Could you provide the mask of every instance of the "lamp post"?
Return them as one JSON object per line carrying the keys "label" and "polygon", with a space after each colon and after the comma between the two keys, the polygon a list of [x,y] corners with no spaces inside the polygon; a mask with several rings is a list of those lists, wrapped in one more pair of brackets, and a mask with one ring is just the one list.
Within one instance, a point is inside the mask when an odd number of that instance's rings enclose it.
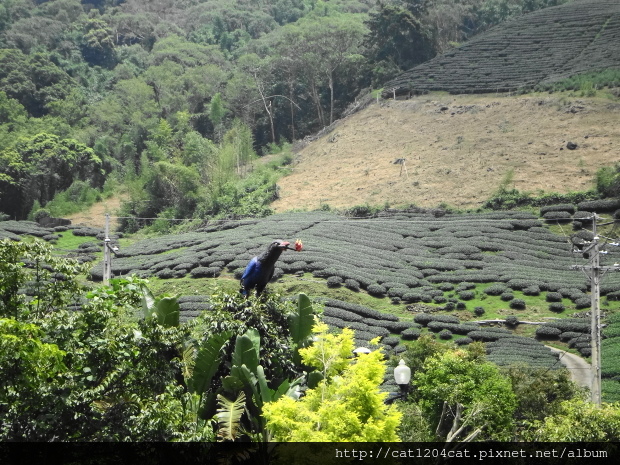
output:
{"label": "lamp post", "polygon": [[401,391],[401,397],[406,399],[408,391],[410,379],[411,379],[411,369],[405,364],[404,360],[401,359],[398,366],[394,368],[394,377],[396,382],[399,386]]}
{"label": "lamp post", "polygon": [[355,356],[359,356],[361,354],[367,354],[371,353],[371,350],[365,347],[359,347],[352,351],[354,352]]}

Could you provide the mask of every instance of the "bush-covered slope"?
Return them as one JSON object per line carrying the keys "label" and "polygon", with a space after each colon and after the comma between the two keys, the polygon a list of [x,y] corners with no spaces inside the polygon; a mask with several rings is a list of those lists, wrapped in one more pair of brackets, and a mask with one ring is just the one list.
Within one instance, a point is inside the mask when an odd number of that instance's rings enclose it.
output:
{"label": "bush-covered slope", "polygon": [[555,81],[580,73],[608,68],[620,68],[620,3],[615,0],[577,0],[570,3],[537,11],[502,24],[474,38],[463,45],[412,69],[384,85],[384,97],[391,97],[395,88],[397,94],[416,93],[437,90],[456,94],[467,93],[503,92]]}
{"label": "bush-covered slope", "polygon": [[[571,270],[571,265],[581,263],[571,252],[566,238],[553,234],[533,214],[522,212],[500,212],[481,214],[447,214],[437,217],[429,213],[388,213],[374,219],[352,220],[328,213],[310,212],[274,215],[266,218],[215,223],[199,232],[163,236],[141,241],[120,250],[113,262],[113,272],[117,275],[136,273],[142,276],[156,276],[167,279],[188,276],[197,277],[214,276],[227,270],[239,277],[249,259],[263,251],[267,243],[276,237],[290,240],[300,237],[305,243],[303,252],[284,252],[278,262],[279,273],[310,272],[317,278],[339,277],[345,286],[361,288],[376,296],[397,297],[405,302],[433,301],[441,284],[480,283],[503,282],[509,288],[520,291],[534,285],[544,292],[571,289],[564,293],[576,302],[587,291],[586,278],[582,273]],[[620,290],[620,276],[609,275],[603,293]],[[101,279],[103,266],[97,265],[92,272],[94,279]]]}

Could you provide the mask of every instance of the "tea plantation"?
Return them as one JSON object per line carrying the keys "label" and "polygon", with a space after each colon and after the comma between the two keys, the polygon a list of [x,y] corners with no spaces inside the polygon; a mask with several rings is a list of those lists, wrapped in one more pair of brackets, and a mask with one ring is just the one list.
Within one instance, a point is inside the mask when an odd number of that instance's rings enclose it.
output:
{"label": "tea plantation", "polygon": [[[384,85],[384,98],[391,98],[393,94],[421,93],[427,91],[447,91],[454,94],[499,92],[510,91],[558,81],[571,76],[592,71],[620,67],[620,3],[615,0],[578,0],[558,6],[543,9],[504,23],[470,40],[461,46],[416,67]],[[618,82],[605,84],[618,86]]]}
{"label": "tea plantation", "polygon": [[[180,278],[190,282],[194,295],[182,295],[179,299],[182,319],[186,320],[211,309],[209,293],[202,291],[208,279],[237,280],[252,257],[262,252],[272,239],[303,240],[304,248],[301,252],[285,251],[277,263],[275,279],[296,280],[300,285],[324,286],[324,295],[329,295],[329,289],[340,288],[354,296],[366,295],[365,305],[334,298],[316,299],[317,308],[322,309],[324,319],[331,327],[355,329],[357,344],[364,345],[377,336],[391,354],[404,350],[404,342],[428,333],[438,339],[464,345],[478,340],[486,343],[488,358],[499,365],[522,363],[535,367],[559,368],[557,357],[540,341],[565,344],[585,357],[589,357],[589,320],[582,310],[590,306],[588,279],[581,271],[571,270],[571,265],[587,263],[580,255],[573,253],[569,237],[550,231],[549,224],[580,220],[578,213],[596,205],[578,205],[544,209],[542,218],[528,212],[495,212],[475,214],[450,214],[442,211],[424,212],[382,212],[372,218],[353,219],[326,212],[305,212],[281,214],[259,219],[213,222],[194,232],[153,237],[121,247],[113,261],[113,275],[118,276],[133,274],[157,280],[170,281]],[[26,234],[54,241],[70,232],[87,240],[72,252],[87,261],[100,258],[102,231],[77,227],[61,230],[41,228],[36,223],[0,221],[0,235],[17,239]],[[618,384],[618,369],[609,360],[618,357],[617,320],[607,328],[603,354],[606,389]],[[611,314],[617,309],[620,292],[620,274],[609,274],[604,277],[602,288],[604,313]],[[102,280],[102,263],[96,261],[91,273],[94,281]],[[601,256],[604,265],[617,261],[617,253]],[[568,212],[568,218],[549,218],[549,212]],[[587,231],[579,230],[575,237],[587,236]],[[534,320],[539,325],[527,325],[525,320]]]}

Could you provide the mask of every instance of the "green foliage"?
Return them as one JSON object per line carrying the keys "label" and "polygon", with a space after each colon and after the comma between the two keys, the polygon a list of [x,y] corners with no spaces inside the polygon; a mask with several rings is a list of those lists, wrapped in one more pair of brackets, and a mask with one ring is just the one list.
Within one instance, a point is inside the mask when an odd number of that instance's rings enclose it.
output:
{"label": "green foliage", "polygon": [[54,422],[48,421],[48,416],[54,414],[62,405],[62,400],[58,397],[59,385],[50,381],[65,376],[67,368],[63,363],[66,353],[59,349],[57,345],[43,342],[43,333],[39,327],[33,324],[20,322],[13,319],[0,318],[0,369],[3,374],[3,380],[0,386],[0,439],[42,439],[54,435]]}
{"label": "green foliage", "polygon": [[0,180],[4,195],[0,199],[0,209],[21,219],[25,218],[36,200],[43,206],[52,199],[56,192],[68,189],[75,180],[88,181],[96,185],[101,182],[101,161],[90,148],[74,140],[61,138],[52,134],[41,133],[32,138],[18,140],[13,148],[0,152],[0,171],[4,175]]}
{"label": "green foliage", "polygon": [[483,208],[495,210],[502,210],[511,209],[528,206],[538,207],[560,203],[565,203],[576,204],[582,201],[597,198],[598,194],[595,191],[567,193],[569,194],[547,193],[537,196],[521,192],[516,189],[499,189],[493,196],[484,203]]}
{"label": "green foliage", "polygon": [[[140,305],[144,282],[133,278],[112,280],[110,284],[87,293],[77,278],[87,270],[73,261],[53,254],[50,246],[39,241],[29,242],[0,241],[2,259],[2,316],[1,330],[3,384],[0,391],[1,440],[96,440],[109,441],[132,440],[203,440],[213,438],[212,425],[198,417],[196,398],[179,385],[182,364],[179,349],[190,334],[187,327],[161,325],[153,318],[136,321],[135,315]],[[166,299],[154,300],[150,295],[152,303],[157,304]],[[28,299],[21,291],[27,289]],[[77,304],[79,311],[71,309]]]}
{"label": "green foliage", "polygon": [[[31,242],[16,242],[9,239],[2,239],[0,243],[0,316],[6,317],[19,318],[23,315],[41,317],[64,305],[75,302],[82,290],[82,286],[72,277],[86,272],[87,266],[79,264],[76,260],[62,258],[52,253],[52,246],[38,239]],[[24,288],[28,291],[28,299],[23,292]]]}
{"label": "green foliage", "polygon": [[506,440],[511,437],[514,424],[513,416],[516,406],[516,400],[509,380],[501,375],[497,367],[490,363],[481,361],[471,352],[449,351],[426,360],[423,371],[415,373],[413,381],[420,399],[420,404],[434,425],[438,425],[437,430],[440,436],[451,435],[451,425],[443,424],[446,418],[442,414],[446,406],[454,412],[460,411],[462,424],[465,428],[459,435],[464,438],[473,433],[477,439],[483,438],[499,440]]}
{"label": "green foliage", "polygon": [[52,199],[45,206],[50,212],[51,216],[58,217],[62,217],[82,211],[103,199],[105,195],[109,194],[116,183],[112,180],[107,181],[103,192],[93,187],[89,183],[79,180],[75,180],[65,191],[57,192]]}
{"label": "green foliage", "polygon": [[620,164],[613,167],[604,167],[599,169],[596,174],[596,190],[606,197],[616,197],[620,192]]}
{"label": "green foliage", "polygon": [[314,319],[313,308],[309,298],[303,293],[298,296],[297,310],[289,314],[288,319],[290,327],[290,332],[293,345],[292,349],[294,350],[293,358],[295,363],[299,364],[300,361],[299,350],[305,347],[309,344],[312,333],[312,329],[314,325]]}
{"label": "green foliage", "polygon": [[501,372],[509,378],[512,384],[512,388],[517,400],[517,405],[514,416],[518,423],[518,435],[522,434],[532,422],[540,421],[549,416],[558,414],[561,410],[561,402],[573,400],[579,402],[582,396],[580,388],[570,379],[570,373],[566,370],[550,370],[543,368],[534,368],[516,364],[508,367],[502,368]]}
{"label": "green foliage", "polygon": [[7,97],[17,100],[28,112],[32,116],[40,117],[47,113],[46,106],[51,101],[63,98],[69,94],[72,86],[76,84],[68,74],[54,63],[50,54],[43,52],[25,54],[17,49],[3,48],[0,52],[0,91],[5,92]]}
{"label": "green foliage", "polygon": [[312,346],[301,350],[303,360],[306,365],[315,367],[326,376],[316,388],[307,390],[305,396],[298,400],[288,397],[282,397],[278,401],[265,405],[264,412],[268,428],[276,441],[397,441],[396,431],[401,415],[395,406],[386,406],[384,402],[386,394],[379,392],[378,386],[382,383],[385,370],[381,352],[376,350],[368,354],[363,354],[351,362],[349,358],[354,348],[352,331],[344,329],[341,334],[328,334],[326,324],[317,324],[315,328],[316,340]]}
{"label": "green foliage", "polygon": [[218,403],[217,418],[219,427],[218,432],[218,437],[222,440],[229,440],[234,441],[237,437],[238,432],[241,422],[240,423],[241,417],[244,412],[245,404],[246,401],[245,394],[242,390],[235,400],[231,401],[219,394],[217,395]]}
{"label": "green foliage", "polygon": [[531,431],[526,435],[527,440],[559,442],[565,441],[572,442],[599,442],[618,441],[620,437],[620,407],[616,404],[603,404],[599,407],[592,403],[582,400],[570,400],[561,403],[556,414],[548,416],[544,420],[533,422]]}
{"label": "green foliage", "polygon": [[144,285],[141,286],[143,312],[145,319],[151,318],[155,318],[159,324],[165,327],[179,327],[179,305],[176,298],[166,297],[155,299],[149,289]]}
{"label": "green foliage", "polygon": [[605,70],[594,71],[585,73],[577,74],[562,80],[551,83],[537,85],[535,89],[538,91],[558,92],[569,91],[580,91],[580,96],[586,96],[591,97],[596,95],[596,90],[606,87],[616,87],[620,86],[620,72],[616,69],[603,69]]}
{"label": "green foliage", "polygon": [[367,24],[369,32],[366,38],[370,56],[375,64],[374,74],[376,83],[379,84],[392,77],[400,71],[407,70],[425,61],[434,56],[435,52],[430,29],[422,23],[419,13],[413,9],[408,8],[408,3],[402,6],[394,3],[380,3],[378,11],[370,14]]}

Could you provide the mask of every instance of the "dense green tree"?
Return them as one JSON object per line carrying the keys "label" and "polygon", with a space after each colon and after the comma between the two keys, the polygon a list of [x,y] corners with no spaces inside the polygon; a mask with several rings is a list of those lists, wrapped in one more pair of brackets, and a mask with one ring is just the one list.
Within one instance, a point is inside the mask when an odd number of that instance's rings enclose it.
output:
{"label": "dense green tree", "polygon": [[53,101],[62,99],[70,93],[73,82],[70,77],[53,63],[45,53],[38,53],[27,55],[16,49],[0,49],[0,90],[5,92],[8,97],[16,99],[24,106],[31,116],[41,116],[47,112],[46,105]]}
{"label": "dense green tree", "polygon": [[416,7],[417,3],[409,5],[401,5],[397,2],[379,3],[378,11],[371,13],[367,24],[369,32],[366,37],[367,55],[374,64],[374,82],[379,85],[381,81],[391,78],[399,72],[409,69],[435,56],[435,46],[431,30],[428,25],[423,23],[421,15],[424,10]]}
{"label": "dense green tree", "polygon": [[501,372],[509,378],[512,384],[512,388],[517,400],[517,407],[514,415],[516,421],[520,423],[520,427],[529,422],[542,420],[546,417],[559,413],[561,402],[573,399],[579,400],[582,394],[580,389],[570,378],[570,373],[564,369],[555,370],[537,369],[523,365],[514,365],[502,368]]}
{"label": "dense green tree", "polygon": [[5,92],[0,91],[0,150],[1,150],[10,145],[19,131],[24,127],[28,120],[27,112],[23,106],[15,99],[8,98]]}
{"label": "dense green tree", "polygon": [[479,354],[475,351],[451,350],[426,360],[423,371],[415,373],[413,382],[416,387],[421,408],[429,417],[438,437],[451,441],[459,440],[468,441],[475,439],[508,440],[512,438],[514,426],[513,415],[517,404],[510,380],[501,374],[497,366],[491,363],[483,361],[484,351]]}
{"label": "dense green tree", "polygon": [[92,181],[95,185],[102,184],[101,161],[90,148],[74,140],[62,139],[55,135],[42,133],[32,138],[19,140],[12,149],[7,149],[0,153],[0,170],[4,175],[1,186],[0,209],[21,219],[25,218],[36,200],[43,207],[57,192],[68,188],[76,179]]}
{"label": "dense green tree", "polygon": [[366,30],[359,16],[349,15],[334,15],[312,22],[301,21],[308,63],[317,67],[313,72],[323,74],[328,86],[330,95],[329,100],[329,125],[334,121],[334,93],[336,74],[337,70],[348,62],[361,61],[362,57],[360,53],[362,40]]}
{"label": "dense green tree", "polygon": [[620,164],[613,167],[604,167],[598,170],[596,176],[596,188],[601,194],[607,197],[616,197],[620,195]]}
{"label": "dense green tree", "polygon": [[87,63],[104,67],[111,68],[116,64],[115,43],[113,31],[109,25],[103,19],[91,18],[86,21],[83,26],[81,47],[84,58]]}
{"label": "dense green tree", "polygon": [[[213,430],[210,424],[198,418],[194,396],[183,385],[181,349],[188,339],[190,327],[162,323],[159,314],[136,321],[134,314],[144,300],[141,290],[145,284],[136,278],[113,280],[111,284],[88,292],[79,278],[87,269],[74,260],[59,257],[53,253],[50,245],[42,241],[27,242],[0,241],[0,287],[2,294],[0,305],[0,368],[3,374],[0,384],[0,440],[79,441],[138,441],[213,440]],[[26,299],[21,290],[25,285],[32,298]],[[69,305],[80,304],[80,311],[70,310]]]}
{"label": "dense green tree", "polygon": [[35,50],[40,49],[52,50],[59,47],[64,35],[66,27],[66,23],[55,19],[39,16],[31,16],[20,20],[14,23],[4,36],[8,47],[18,49],[27,54]]}
{"label": "dense green tree", "polygon": [[557,413],[533,424],[532,429],[527,435],[527,440],[549,442],[611,442],[620,440],[620,404],[603,404],[599,407],[588,401],[574,399],[562,402]]}

